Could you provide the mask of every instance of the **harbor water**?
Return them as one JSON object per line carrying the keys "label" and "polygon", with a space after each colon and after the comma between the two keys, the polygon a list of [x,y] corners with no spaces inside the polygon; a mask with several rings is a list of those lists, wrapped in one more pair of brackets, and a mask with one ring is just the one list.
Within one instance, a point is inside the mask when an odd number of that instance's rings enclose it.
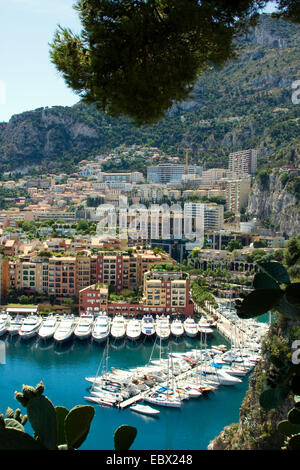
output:
{"label": "harbor water", "polygon": [[[181,408],[173,408],[161,407],[157,418],[134,413],[130,408],[120,409],[95,405],[95,414],[88,437],[80,449],[85,450],[114,450],[113,434],[117,427],[123,424],[134,426],[139,430],[131,450],[205,450],[211,440],[215,438],[224,427],[239,420],[239,409],[248,387],[249,374],[239,384],[232,386],[223,386],[203,397],[186,400]],[[84,378],[88,376],[95,376],[103,355],[104,345],[75,339],[64,345],[57,345],[52,341],[45,343],[36,338],[25,342],[18,337],[6,338],[1,339],[5,346],[5,363],[0,364],[0,412],[4,414],[8,406],[15,409],[21,406],[14,397],[14,391],[22,391],[22,384],[35,386],[42,380],[45,386],[45,393],[55,406],[61,405],[70,409],[79,404],[92,404],[84,400],[84,396],[89,395],[89,384]],[[111,342],[109,350],[108,368],[115,367],[125,369],[146,365],[152,353],[152,359],[158,359],[161,353],[163,358],[167,357],[168,352],[184,352],[201,346],[200,339],[185,338],[178,340],[172,339],[162,344],[161,350],[159,344],[142,340],[135,343],[126,340],[116,343]],[[223,344],[230,346],[216,330],[207,346]],[[24,428],[32,436],[32,430],[28,422]],[[21,407],[21,411],[24,415],[27,411]]]}

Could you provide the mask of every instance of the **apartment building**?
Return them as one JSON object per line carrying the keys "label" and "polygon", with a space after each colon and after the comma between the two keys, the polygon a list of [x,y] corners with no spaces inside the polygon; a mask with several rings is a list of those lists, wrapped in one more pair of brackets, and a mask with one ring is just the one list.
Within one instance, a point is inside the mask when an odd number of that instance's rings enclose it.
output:
{"label": "apartment building", "polygon": [[184,213],[185,217],[189,218],[198,219],[202,222],[203,226],[203,230],[219,230],[223,228],[224,220],[224,206],[219,204],[211,203],[184,203]]}
{"label": "apartment building", "polygon": [[111,285],[115,287],[117,291],[124,289],[134,290],[139,286],[143,285],[144,273],[148,271],[151,265],[162,262],[166,260],[166,255],[155,255],[152,250],[144,250],[142,251],[112,253],[102,253],[98,254],[97,263],[97,282]]}
{"label": "apartment building", "polygon": [[107,311],[108,301],[108,286],[101,284],[97,283],[80,290],[79,295],[79,314],[84,313],[90,313],[96,315],[103,311]]}
{"label": "apartment building", "polygon": [[98,180],[99,182],[112,183],[140,183],[144,181],[144,177],[142,173],[140,172],[135,172],[127,173],[123,172],[117,173],[108,173],[100,172],[98,175]]}
{"label": "apartment building", "polygon": [[91,256],[80,256],[76,257],[76,280],[77,278],[76,287],[76,295],[78,295],[79,291],[91,285],[92,284],[96,283],[97,279],[97,255]]}
{"label": "apartment building", "polygon": [[125,302],[110,302],[108,290],[108,285],[100,283],[82,289],[79,293],[79,313],[89,312],[95,314],[104,311],[111,315],[115,315],[119,313],[126,315],[139,315],[148,313],[155,314],[176,314],[193,315],[193,304],[190,300],[189,289],[189,281],[186,273],[164,272],[147,271],[144,275],[144,285],[143,298],[139,304],[128,304]]}
{"label": "apartment building", "polygon": [[189,315],[193,313],[193,305],[190,301],[188,276],[186,273],[154,271],[149,271],[144,274],[144,294],[143,301],[144,307],[148,307],[149,311],[153,313],[161,313],[182,314]]}
{"label": "apartment building", "polygon": [[0,305],[4,304],[8,288],[9,288],[8,282],[9,276],[8,277],[9,271],[9,265],[8,260],[2,257],[0,259]]}
{"label": "apartment building", "polygon": [[48,294],[53,295],[59,298],[66,297],[72,297],[76,295],[76,285],[77,281],[76,270],[76,261],[75,257],[54,257],[49,259],[48,272]]}
{"label": "apartment building", "polygon": [[[150,183],[161,183],[163,184],[171,182],[181,182],[184,174],[185,176],[186,169],[184,164],[179,164],[165,163],[154,166],[147,167],[147,181]],[[190,165],[188,167],[188,175],[197,175],[201,178],[202,172],[202,166]]]}
{"label": "apartment building", "polygon": [[231,153],[230,152],[229,159],[229,170],[237,177],[242,177],[246,175],[253,175],[257,168],[257,162],[258,150],[254,149],[245,150]]}
{"label": "apartment building", "polygon": [[7,261],[6,283],[8,288],[17,290],[25,289],[50,296],[54,296],[59,300],[77,296],[81,290],[98,282],[115,286],[118,292],[123,289],[135,290],[139,286],[143,284],[143,274],[148,271],[151,265],[170,258],[166,255],[155,255],[151,249],[142,251],[125,252],[119,251],[113,252],[105,251],[95,255],[63,256],[55,256],[48,258],[44,258],[36,256],[29,256]]}
{"label": "apartment building", "polygon": [[237,179],[235,180],[231,180],[226,183],[226,190],[227,194],[226,201],[226,209],[230,211],[235,214],[239,214],[242,209],[246,209],[251,188],[251,184],[250,179]]}

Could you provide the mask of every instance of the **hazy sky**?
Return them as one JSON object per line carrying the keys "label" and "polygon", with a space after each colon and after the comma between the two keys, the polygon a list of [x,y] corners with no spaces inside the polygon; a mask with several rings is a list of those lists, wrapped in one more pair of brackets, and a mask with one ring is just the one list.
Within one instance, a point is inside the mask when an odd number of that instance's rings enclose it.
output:
{"label": "hazy sky", "polygon": [[79,97],[66,86],[64,81],[59,75],[54,65],[50,62],[49,53],[49,44],[52,40],[58,24],[69,27],[76,32],[80,32],[80,24],[77,13],[73,9],[74,0],[0,0],[0,122],[8,121],[12,115],[35,109],[39,107],[60,105],[70,106],[78,102]]}

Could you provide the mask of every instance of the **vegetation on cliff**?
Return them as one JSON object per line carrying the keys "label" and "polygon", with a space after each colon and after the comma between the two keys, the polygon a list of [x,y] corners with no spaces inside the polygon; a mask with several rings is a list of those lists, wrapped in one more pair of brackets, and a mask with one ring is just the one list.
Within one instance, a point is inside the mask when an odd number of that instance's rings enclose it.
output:
{"label": "vegetation on cliff", "polygon": [[[255,275],[253,283],[254,290],[241,301],[237,301],[237,312],[240,318],[253,318],[272,309],[276,314],[276,320],[271,326],[262,346],[262,357],[250,378],[249,388],[240,410],[240,423],[235,423],[228,427],[209,445],[209,449],[234,450],[260,450],[299,449],[300,423],[299,407],[300,403],[300,359],[299,355],[300,329],[300,286],[298,282],[291,283],[290,277],[284,266],[276,262],[265,262],[260,265],[261,271]],[[290,268],[299,262],[299,248],[296,237],[285,254],[285,261],[289,263]]]}

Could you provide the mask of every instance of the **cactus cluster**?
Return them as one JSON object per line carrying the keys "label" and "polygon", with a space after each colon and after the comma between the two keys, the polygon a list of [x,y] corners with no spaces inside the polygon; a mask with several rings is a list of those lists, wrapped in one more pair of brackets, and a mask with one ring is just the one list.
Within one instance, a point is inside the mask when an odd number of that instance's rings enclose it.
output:
{"label": "cactus cluster", "polygon": [[[253,281],[254,290],[250,294],[243,296],[243,301],[236,301],[236,308],[238,316],[244,319],[256,317],[272,310],[278,313],[280,317],[287,320],[296,322],[300,321],[300,283],[291,283],[288,273],[284,266],[277,262],[268,262],[259,264],[261,271],[256,274]],[[290,358],[291,354],[278,348],[276,355],[269,351],[265,354],[271,365],[266,377],[264,389],[259,398],[260,404],[263,408],[270,410],[279,406],[286,398],[292,394],[294,395],[295,405],[288,415],[288,419],[278,424],[278,431],[287,437],[285,449],[300,450],[300,365],[292,362]]]}
{"label": "cactus cluster", "polygon": [[[6,418],[0,413],[0,450],[75,450],[79,448],[87,438],[95,412],[93,406],[82,405],[78,405],[69,410],[62,406],[54,406],[48,398],[43,395],[45,385],[41,382],[35,387],[23,385],[22,392],[15,392],[15,397],[27,410],[27,415],[22,416],[20,408],[14,411],[9,407],[6,412]],[[128,450],[134,441],[137,431],[136,429],[129,426],[124,425],[117,428],[114,438],[116,449]],[[33,437],[26,433],[24,427],[28,419],[34,432]]]}
{"label": "cactus cluster", "polygon": [[284,449],[293,450],[300,450],[300,396],[296,394],[294,398],[295,400],[295,404],[293,408],[288,412],[287,419],[280,422],[277,427],[278,431],[286,437],[285,445]]}

